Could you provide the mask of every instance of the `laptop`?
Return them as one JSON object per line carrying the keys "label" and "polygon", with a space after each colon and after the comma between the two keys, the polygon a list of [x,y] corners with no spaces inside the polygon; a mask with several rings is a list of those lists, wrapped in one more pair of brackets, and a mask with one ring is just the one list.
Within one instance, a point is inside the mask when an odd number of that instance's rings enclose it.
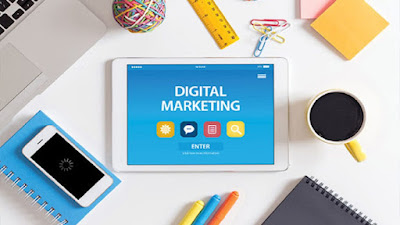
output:
{"label": "laptop", "polygon": [[81,56],[99,40],[106,33],[106,26],[78,0],[0,0],[0,129],[6,125],[18,111],[37,95],[41,93]]}

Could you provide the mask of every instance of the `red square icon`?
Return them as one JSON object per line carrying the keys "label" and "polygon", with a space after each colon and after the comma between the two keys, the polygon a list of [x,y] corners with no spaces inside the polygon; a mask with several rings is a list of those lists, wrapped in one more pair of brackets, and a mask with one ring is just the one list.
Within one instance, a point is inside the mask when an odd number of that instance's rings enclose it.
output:
{"label": "red square icon", "polygon": [[221,126],[220,122],[205,122],[204,125],[204,136],[207,137],[220,137],[221,133]]}

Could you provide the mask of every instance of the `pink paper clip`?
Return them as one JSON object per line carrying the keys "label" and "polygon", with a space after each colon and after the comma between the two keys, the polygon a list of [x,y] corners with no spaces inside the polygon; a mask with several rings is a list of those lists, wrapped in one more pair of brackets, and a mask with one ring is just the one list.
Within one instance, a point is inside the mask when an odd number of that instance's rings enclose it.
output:
{"label": "pink paper clip", "polygon": [[251,25],[260,26],[270,26],[275,27],[286,26],[287,24],[287,20],[281,19],[254,19],[250,21]]}

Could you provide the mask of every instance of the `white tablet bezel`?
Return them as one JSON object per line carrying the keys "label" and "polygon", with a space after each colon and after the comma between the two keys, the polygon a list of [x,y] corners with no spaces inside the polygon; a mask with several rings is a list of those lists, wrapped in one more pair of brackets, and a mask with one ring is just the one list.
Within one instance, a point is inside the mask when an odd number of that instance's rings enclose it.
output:
{"label": "white tablet bezel", "polygon": [[[284,58],[121,58],[113,61],[112,66],[112,162],[114,170],[121,172],[130,172],[128,171],[145,172],[190,171],[278,171],[286,170],[289,165],[289,157],[288,144],[289,140],[288,113],[288,61]],[[274,120],[275,140],[274,157],[275,163],[272,165],[176,165],[127,165],[127,65],[134,65],[136,64],[140,65],[147,64],[246,64],[274,64]]]}

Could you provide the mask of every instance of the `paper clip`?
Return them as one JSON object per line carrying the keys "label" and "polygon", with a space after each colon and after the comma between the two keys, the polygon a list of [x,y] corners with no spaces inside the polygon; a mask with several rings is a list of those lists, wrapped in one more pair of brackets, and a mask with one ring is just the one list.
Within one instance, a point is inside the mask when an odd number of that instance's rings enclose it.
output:
{"label": "paper clip", "polygon": [[279,35],[280,33],[284,31],[290,27],[290,25],[286,20],[280,19],[253,19],[250,23],[255,31],[256,31],[262,34],[262,35],[259,40],[253,54],[255,57],[259,57],[264,49],[265,45],[268,40],[272,40],[280,44],[282,44],[286,42],[285,38]]}
{"label": "paper clip", "polygon": [[271,39],[280,44],[284,44],[286,40],[282,36],[278,35],[274,32],[271,37]]}
{"label": "paper clip", "polygon": [[272,31],[272,27],[270,26],[264,26],[260,24],[253,24],[252,27],[253,25],[253,29],[263,34],[264,35],[268,35],[268,33]]}
{"label": "paper clip", "polygon": [[278,43],[282,44],[285,43],[285,38],[281,37],[283,36],[277,35],[280,33],[284,31],[290,27],[291,26],[290,23],[286,23],[283,27],[278,28],[277,27],[275,31],[271,33],[271,37],[270,38]]}
{"label": "paper clip", "polygon": [[257,57],[259,57],[261,54],[269,37],[267,36],[269,35],[262,35],[260,38],[258,43],[254,52],[254,56]]}
{"label": "paper clip", "polygon": [[275,29],[275,32],[280,33],[284,31],[290,27],[292,25],[289,23],[284,23],[286,24],[282,24],[284,25]]}
{"label": "paper clip", "polygon": [[283,26],[288,23],[287,22],[287,21],[283,19],[254,19],[250,21],[251,25],[259,25],[269,27],[267,26],[278,27]]}
{"label": "paper clip", "polygon": [[[278,43],[282,44],[285,42],[285,38],[277,34],[287,29],[290,26],[290,24],[286,23],[284,28],[280,29],[277,31],[272,32],[273,28],[270,26],[267,27],[259,25],[261,26],[256,25],[258,24],[253,24],[253,29],[254,29],[264,35],[270,36],[268,37],[270,38]],[[289,26],[287,26],[288,24]]]}

